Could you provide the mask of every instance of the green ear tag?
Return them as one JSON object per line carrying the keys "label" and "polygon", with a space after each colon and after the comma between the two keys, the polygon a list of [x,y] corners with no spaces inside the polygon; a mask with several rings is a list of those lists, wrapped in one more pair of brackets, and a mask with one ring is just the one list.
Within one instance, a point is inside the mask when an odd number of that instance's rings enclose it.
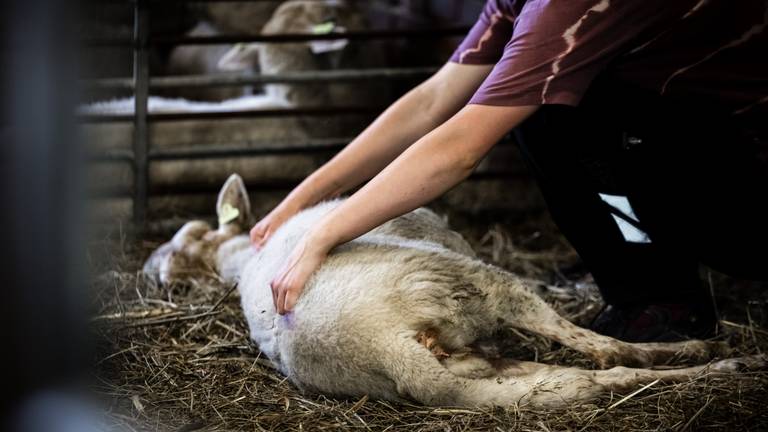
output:
{"label": "green ear tag", "polygon": [[220,226],[228,223],[233,221],[240,215],[240,211],[232,206],[228,203],[224,203],[219,213],[219,219],[218,221]]}
{"label": "green ear tag", "polygon": [[334,29],[336,25],[332,22],[324,22],[326,23],[316,25],[312,27],[312,30],[313,34],[327,34],[331,33]]}

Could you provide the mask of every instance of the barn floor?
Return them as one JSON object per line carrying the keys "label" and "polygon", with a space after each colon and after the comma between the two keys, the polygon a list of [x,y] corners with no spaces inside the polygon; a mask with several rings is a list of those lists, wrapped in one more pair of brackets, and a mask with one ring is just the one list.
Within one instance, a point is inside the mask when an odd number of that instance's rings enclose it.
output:
{"label": "barn floor", "polygon": [[[687,383],[668,385],[657,383],[626,395],[607,395],[591,404],[557,412],[538,412],[516,407],[504,409],[476,409],[434,408],[370,400],[338,400],[315,395],[302,395],[272,367],[249,342],[237,295],[224,287],[176,287],[161,289],[138,274],[142,261],[163,237],[129,241],[118,231],[92,243],[89,255],[97,274],[94,283],[96,316],[92,321],[97,347],[93,384],[106,407],[107,420],[112,425],[132,430],[190,431],[199,430],[382,430],[395,431],[526,430],[768,430],[767,391],[768,371],[718,377],[709,375]],[[589,284],[574,255],[544,215],[531,218],[487,217],[482,219],[455,216],[450,219],[486,259],[526,277],[565,288],[570,294],[583,293]],[[723,337],[729,339],[739,355],[768,352],[768,287],[709,274],[723,321]],[[580,354],[532,336],[521,335],[514,354],[521,358],[588,367],[594,366]],[[557,306],[572,311],[584,311],[595,299],[583,295],[564,300]]]}

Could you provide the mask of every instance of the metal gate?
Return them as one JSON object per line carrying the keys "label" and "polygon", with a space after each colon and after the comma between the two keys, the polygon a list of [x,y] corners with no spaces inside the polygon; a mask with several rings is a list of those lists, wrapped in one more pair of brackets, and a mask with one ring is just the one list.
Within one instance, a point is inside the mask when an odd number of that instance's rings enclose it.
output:
{"label": "metal gate", "polygon": [[[330,116],[344,114],[377,113],[384,107],[356,106],[337,106],[317,108],[296,108],[180,113],[148,113],[148,98],[150,90],[193,87],[236,86],[272,83],[342,82],[365,80],[388,80],[425,78],[437,69],[431,67],[317,71],[288,73],[276,75],[260,74],[246,74],[235,76],[183,76],[151,77],[149,65],[149,51],[152,46],[185,45],[205,45],[254,42],[267,43],[279,43],[339,39],[340,33],[316,34],[235,35],[169,37],[150,34],[150,26],[153,4],[160,0],[124,0],[132,3],[134,22],[132,38],[111,38],[87,39],[82,42],[87,47],[130,47],[133,51],[133,77],[90,80],[84,84],[88,88],[133,90],[135,98],[134,113],[125,115],[79,115],[80,122],[134,122],[133,150],[96,155],[95,159],[103,161],[121,161],[132,165],[134,177],[132,196],[133,202],[133,221],[138,228],[143,227],[146,219],[150,186],[149,165],[155,160],[212,158],[300,153],[324,151],[339,151],[348,141],[329,139],[286,148],[258,148],[239,146],[222,146],[207,148],[169,149],[152,149],[148,124],[183,120],[281,116]],[[343,38],[351,40],[435,38],[463,36],[468,30],[467,25],[437,28],[352,31],[343,33]],[[266,0],[173,0],[180,3],[238,2],[257,2]]]}

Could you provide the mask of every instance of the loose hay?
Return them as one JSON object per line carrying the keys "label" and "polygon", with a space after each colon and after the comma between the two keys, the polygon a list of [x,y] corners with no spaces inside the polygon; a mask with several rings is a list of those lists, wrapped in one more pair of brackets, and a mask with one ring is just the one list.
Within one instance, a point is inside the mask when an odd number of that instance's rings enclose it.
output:
{"label": "loose hay", "polygon": [[[129,430],[191,431],[196,430],[377,430],[399,431],[509,430],[532,431],[567,430],[698,430],[703,429],[768,430],[768,415],[765,411],[768,371],[724,376],[709,375],[694,381],[671,385],[655,382],[624,395],[609,394],[591,404],[560,411],[537,412],[514,406],[504,409],[428,408],[410,404],[368,400],[341,400],[299,393],[249,341],[236,290],[215,284],[161,288],[138,272],[142,260],[157,243],[149,241],[129,243],[121,236],[93,244],[91,255],[95,269],[109,269],[93,281],[96,315],[92,321],[98,347],[93,387],[104,399],[110,424]],[[587,276],[566,274],[559,270],[575,263],[575,254],[546,226],[540,235],[541,227],[515,227],[515,236],[498,224],[485,231],[475,225],[462,230],[483,258],[494,262],[534,281],[541,293],[566,314],[585,322],[599,309],[599,297]],[[754,303],[721,301],[725,332],[741,355],[768,351],[765,287],[754,286],[739,293]],[[517,334],[512,349],[519,358],[591,368],[593,364],[580,354],[531,335]],[[730,280],[714,277],[717,290],[730,298]]]}

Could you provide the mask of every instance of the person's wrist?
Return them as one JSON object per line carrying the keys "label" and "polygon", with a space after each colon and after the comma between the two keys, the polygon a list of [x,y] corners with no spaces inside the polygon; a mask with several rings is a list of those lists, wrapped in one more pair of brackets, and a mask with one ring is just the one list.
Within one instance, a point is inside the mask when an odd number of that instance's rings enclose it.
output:
{"label": "person's wrist", "polygon": [[326,224],[321,222],[314,227],[308,232],[307,236],[310,243],[317,253],[326,254],[334,247],[338,244],[338,239],[333,229]]}
{"label": "person's wrist", "polygon": [[291,216],[299,212],[308,206],[299,195],[289,195],[280,203],[276,209],[281,214]]}
{"label": "person's wrist", "polygon": [[309,177],[305,182],[298,186],[281,204],[285,211],[292,214],[296,213],[315,204],[320,201],[319,195],[320,195],[319,191],[315,190],[314,184]]}

